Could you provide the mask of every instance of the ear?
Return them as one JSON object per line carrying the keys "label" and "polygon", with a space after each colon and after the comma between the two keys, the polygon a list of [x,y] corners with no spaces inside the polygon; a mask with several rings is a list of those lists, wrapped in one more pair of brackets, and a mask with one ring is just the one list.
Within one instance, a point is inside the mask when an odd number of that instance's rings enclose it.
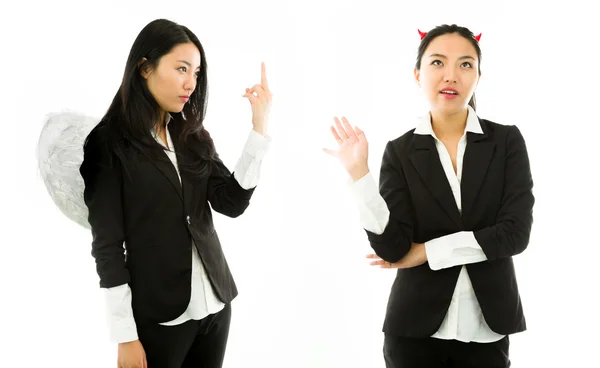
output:
{"label": "ear", "polygon": [[415,66],[414,71],[414,75],[416,82],[419,87],[421,87],[420,82],[420,70],[418,70]]}
{"label": "ear", "polygon": [[140,69],[140,73],[143,78],[146,79],[149,77],[150,73],[150,68],[147,67],[147,66],[142,69],[141,70],[141,66],[147,61],[147,58],[143,57],[142,60],[139,61],[137,65],[138,69]]}

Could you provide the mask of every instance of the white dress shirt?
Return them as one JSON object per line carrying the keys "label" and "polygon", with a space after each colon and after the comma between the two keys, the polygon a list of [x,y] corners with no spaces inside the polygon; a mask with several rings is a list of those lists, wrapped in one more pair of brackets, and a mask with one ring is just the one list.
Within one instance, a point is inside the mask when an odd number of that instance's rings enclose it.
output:
{"label": "white dress shirt", "polygon": [[[187,308],[182,315],[175,319],[161,324],[167,326],[178,325],[192,319],[197,320],[218,312],[224,308],[224,304],[216,296],[200,259],[197,249],[193,245],[192,250],[192,266],[191,297]],[[138,336],[131,303],[131,290],[128,283],[114,287],[105,289],[106,307],[110,338],[111,342],[120,343],[137,340]],[[250,189],[257,185],[260,175],[260,167],[264,156],[268,150],[271,140],[252,130],[249,135],[242,154],[235,167],[234,177],[243,189]],[[166,129],[167,141],[169,150],[165,152],[173,163],[180,179],[179,170],[173,144],[168,129]],[[153,130],[153,135],[160,144],[167,147]],[[167,115],[167,125],[171,116]]]}
{"label": "white dress shirt", "polygon": [[[505,337],[491,330],[484,318],[478,302],[465,265],[472,263],[482,262],[488,260],[476,240],[472,231],[463,231],[436,238],[425,243],[425,247],[429,266],[434,271],[459,265],[463,265],[461,269],[448,311],[439,329],[432,337],[442,339],[486,343],[497,341]],[[436,137],[431,124],[431,119],[429,114],[419,118],[414,134],[431,135],[435,140],[435,144],[444,170],[459,210],[461,212],[461,182],[463,158],[467,143],[466,138],[466,132],[483,134],[478,118],[474,110],[469,106],[468,117],[464,133],[458,144],[456,163],[457,169],[455,173],[449,153],[441,141]],[[365,229],[376,234],[382,234],[389,220],[389,210],[385,201],[380,194],[373,176],[369,173],[357,181],[351,184],[353,195],[358,204],[361,223]]]}

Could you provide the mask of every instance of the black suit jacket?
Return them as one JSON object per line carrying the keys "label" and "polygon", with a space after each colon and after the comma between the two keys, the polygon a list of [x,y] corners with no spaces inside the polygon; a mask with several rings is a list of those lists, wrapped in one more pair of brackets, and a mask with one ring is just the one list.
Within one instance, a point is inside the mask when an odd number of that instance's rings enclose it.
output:
{"label": "black suit jacket", "polygon": [[[464,156],[461,185],[462,215],[458,209],[440,161],[433,136],[414,134],[414,129],[387,144],[383,157],[380,175],[380,192],[390,209],[390,220],[384,232],[379,235],[366,231],[373,250],[383,259],[390,262],[397,262],[409,251],[412,242],[419,243],[460,231],[472,231],[488,260],[466,266],[485,319],[492,330],[501,334],[510,334],[525,330],[526,325],[518,289],[512,257],[524,251],[528,245],[533,220],[532,213],[534,202],[532,177],[525,142],[517,126],[505,126],[483,119],[479,119],[484,134],[467,133],[467,144]],[[398,270],[390,294],[383,331],[392,335],[412,337],[425,337],[433,335],[439,328],[449,307],[461,266],[434,271],[426,263],[417,267]]]}
{"label": "black suit jacket", "polygon": [[[108,288],[128,283],[132,291],[132,307],[137,324],[158,323],[173,320],[183,313],[189,304],[191,292],[192,245],[195,244],[212,286],[218,298],[225,303],[231,302],[237,295],[238,291],[224,255],[213,223],[211,209],[231,217],[236,217],[242,214],[248,206],[254,189],[246,190],[242,188],[222,162],[217,157],[208,177],[197,181],[181,170],[181,185],[171,160],[156,161],[128,149],[125,163],[118,159],[108,147],[108,142],[114,134],[108,124],[94,129],[89,135],[80,171],[85,183],[84,198],[89,211],[89,221],[93,235],[92,254],[95,259],[101,287]],[[178,165],[197,158],[177,142],[182,123],[175,119],[168,125],[178,157]],[[129,176],[124,172],[124,164],[128,164]]]}

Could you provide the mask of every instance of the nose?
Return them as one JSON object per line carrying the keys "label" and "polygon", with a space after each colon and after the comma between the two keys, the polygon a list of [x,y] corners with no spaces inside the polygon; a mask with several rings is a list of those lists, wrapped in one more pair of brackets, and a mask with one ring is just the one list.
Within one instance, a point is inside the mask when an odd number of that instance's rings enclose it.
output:
{"label": "nose", "polygon": [[444,79],[446,83],[457,83],[455,68],[450,67],[446,69],[445,77]]}
{"label": "nose", "polygon": [[190,92],[190,94],[194,91],[197,82],[194,74],[191,74],[193,75],[187,77],[184,83],[184,89],[189,92]]}

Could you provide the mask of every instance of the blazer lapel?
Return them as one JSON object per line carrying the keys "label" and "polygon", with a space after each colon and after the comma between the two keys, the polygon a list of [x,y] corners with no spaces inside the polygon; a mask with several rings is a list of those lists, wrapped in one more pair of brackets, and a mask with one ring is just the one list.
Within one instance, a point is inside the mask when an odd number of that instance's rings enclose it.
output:
{"label": "blazer lapel", "polygon": [[[181,184],[175,167],[165,152],[163,151],[164,160],[152,161],[152,162],[163,175],[170,181],[181,200],[183,201],[182,185]],[[173,142],[176,141],[176,136],[174,131],[175,121],[171,121],[167,126]],[[177,148],[174,143],[174,147],[168,147],[175,150],[175,152],[179,152]]]}
{"label": "blazer lapel", "polygon": [[463,214],[468,214],[474,204],[486,174],[495,150],[495,142],[486,140],[488,136],[487,127],[484,123],[480,121],[481,126],[484,134],[467,133],[467,144],[463,160],[463,166],[461,184],[462,210]]}
{"label": "blazer lapel", "polygon": [[429,135],[421,135],[415,134],[413,150],[410,154],[410,160],[422,179],[424,184],[443,209],[448,215],[457,225],[462,226],[461,216],[457,206],[449,183],[441,163],[435,144],[434,138]]}
{"label": "blazer lapel", "polygon": [[[189,152],[183,146],[179,145],[179,136],[180,132],[173,127],[170,132],[175,151],[179,153],[177,157],[181,180],[180,190],[182,190],[182,198],[184,206],[184,210],[186,214],[190,214],[189,204],[190,206],[190,200],[192,193],[192,183],[189,181],[191,180],[185,172],[181,169],[182,165],[190,164],[188,158]],[[175,125],[174,122],[170,125]]]}
{"label": "blazer lapel", "polygon": [[181,179],[180,193],[182,193],[183,206],[186,214],[191,215],[192,207],[191,209],[192,204],[191,199],[198,200],[198,198],[193,198],[194,187],[203,185],[204,184],[201,180],[200,182],[195,178],[181,169],[182,165],[188,165],[192,164],[196,157],[192,150],[180,144],[179,137],[182,131],[182,124],[185,123],[178,118],[173,120],[169,125],[169,131],[174,148],[178,154],[177,158]]}
{"label": "blazer lapel", "polygon": [[163,151],[164,159],[158,161],[152,160],[152,162],[158,169],[171,183],[181,199],[183,200],[182,190],[177,173],[174,166],[166,154]]}
{"label": "blazer lapel", "polygon": [[168,126],[169,132],[173,144],[173,148],[177,154],[178,152],[177,158],[178,166],[180,174],[181,182],[177,181],[178,187],[178,192],[184,204],[184,210],[186,214],[189,214],[190,199],[192,194],[192,184],[182,168],[182,164],[189,164],[188,159],[188,153],[185,148],[179,144],[179,138],[181,131],[180,120],[173,119]]}

